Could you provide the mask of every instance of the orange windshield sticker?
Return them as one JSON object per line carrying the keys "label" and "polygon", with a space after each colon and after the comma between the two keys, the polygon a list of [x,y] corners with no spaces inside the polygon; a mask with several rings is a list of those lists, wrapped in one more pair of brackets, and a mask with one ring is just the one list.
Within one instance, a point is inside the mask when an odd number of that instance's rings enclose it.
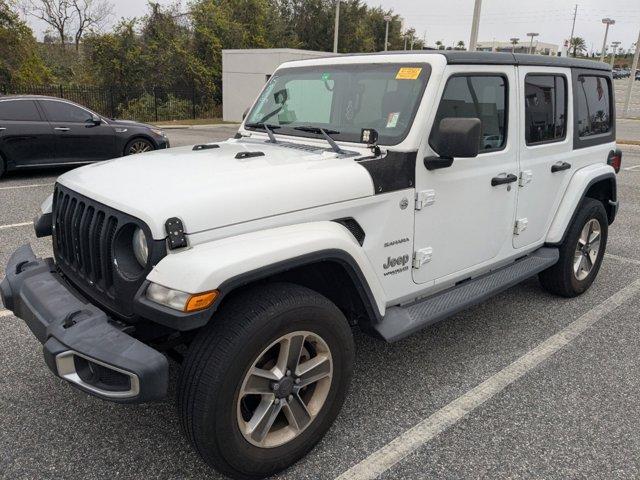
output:
{"label": "orange windshield sticker", "polygon": [[419,76],[423,68],[415,67],[403,67],[399,69],[399,70],[396,76],[396,80],[416,80]]}

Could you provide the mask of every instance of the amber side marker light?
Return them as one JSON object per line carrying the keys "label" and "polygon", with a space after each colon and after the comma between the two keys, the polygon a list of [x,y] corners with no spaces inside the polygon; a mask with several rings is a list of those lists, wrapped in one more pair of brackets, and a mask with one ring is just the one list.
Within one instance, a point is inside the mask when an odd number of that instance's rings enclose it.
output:
{"label": "amber side marker light", "polygon": [[200,310],[207,308],[212,305],[220,293],[216,290],[212,291],[193,295],[190,296],[186,303],[184,311],[187,312],[192,312]]}

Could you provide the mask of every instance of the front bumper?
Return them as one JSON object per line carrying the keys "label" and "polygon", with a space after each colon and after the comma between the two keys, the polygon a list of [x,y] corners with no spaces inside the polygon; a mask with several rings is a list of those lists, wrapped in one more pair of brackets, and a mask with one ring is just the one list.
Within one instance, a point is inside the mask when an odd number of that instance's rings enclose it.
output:
{"label": "front bumper", "polygon": [[24,320],[32,332],[43,345],[45,362],[52,372],[85,392],[104,399],[121,403],[140,403],[162,399],[166,396],[168,381],[168,361],[163,354],[125,333],[125,326],[114,321],[104,312],[82,298],[57,272],[52,259],[37,259],[29,245],[24,245],[16,250],[10,258],[6,270],[6,277],[0,284],[0,294],[5,307]]}

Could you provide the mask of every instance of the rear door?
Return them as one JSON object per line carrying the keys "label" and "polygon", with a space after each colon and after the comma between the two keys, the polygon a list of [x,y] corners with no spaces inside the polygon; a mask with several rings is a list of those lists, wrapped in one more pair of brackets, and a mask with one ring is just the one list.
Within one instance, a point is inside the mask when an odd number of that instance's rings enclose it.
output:
{"label": "rear door", "polygon": [[96,126],[91,120],[94,114],[88,110],[62,100],[38,100],[54,131],[56,138],[56,150],[59,161],[65,163],[88,162],[109,159],[118,156],[116,152],[116,142],[114,129],[104,121]]}
{"label": "rear door", "polygon": [[[480,118],[482,125],[482,136],[479,155],[474,158],[455,158],[451,167],[429,171],[419,161],[416,172],[416,191],[427,201],[415,214],[415,239],[416,257],[424,260],[423,264],[412,270],[415,283],[445,283],[482,269],[512,252],[511,240],[516,201],[518,164],[518,150],[516,88],[515,66],[448,66],[431,131],[426,133],[431,151],[436,144],[439,124],[443,118],[454,117]],[[428,149],[419,158],[431,154]]]}
{"label": "rear door", "polygon": [[38,109],[34,100],[28,99],[9,99],[0,101],[0,151],[9,164],[16,167],[42,165],[56,162],[53,131],[49,123],[42,116]]}
{"label": "rear door", "polygon": [[572,159],[573,133],[569,127],[573,112],[571,70],[560,68],[519,66],[518,71],[521,136],[520,169],[520,184],[518,196],[516,220],[518,228],[513,238],[514,249],[544,242],[547,231],[569,182],[577,166]]}

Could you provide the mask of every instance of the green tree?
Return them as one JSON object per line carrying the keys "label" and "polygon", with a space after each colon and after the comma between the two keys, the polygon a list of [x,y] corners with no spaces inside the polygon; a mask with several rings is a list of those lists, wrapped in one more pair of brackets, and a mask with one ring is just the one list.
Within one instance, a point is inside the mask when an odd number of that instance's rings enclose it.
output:
{"label": "green tree", "polygon": [[17,85],[49,83],[52,79],[51,72],[46,67],[39,54],[36,41],[31,30],[19,17],[15,12],[14,5],[9,3],[5,0],[0,0],[0,83]]}
{"label": "green tree", "polygon": [[586,50],[587,49],[586,45],[586,41],[581,37],[573,37],[570,42],[570,47],[573,51],[572,57],[576,57],[578,55],[582,55]]}

